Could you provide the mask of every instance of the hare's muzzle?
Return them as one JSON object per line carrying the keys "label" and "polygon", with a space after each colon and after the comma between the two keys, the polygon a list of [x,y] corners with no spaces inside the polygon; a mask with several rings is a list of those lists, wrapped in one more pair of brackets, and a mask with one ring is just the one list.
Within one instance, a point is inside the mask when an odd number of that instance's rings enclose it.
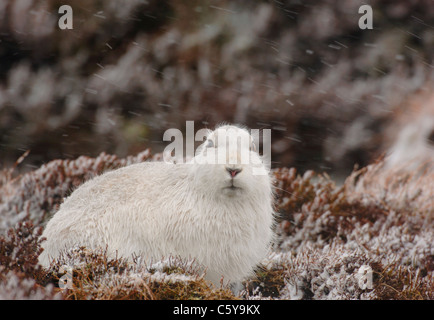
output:
{"label": "hare's muzzle", "polygon": [[239,168],[231,168],[227,167],[226,169],[229,173],[231,177],[232,178],[233,178],[239,173],[243,170]]}

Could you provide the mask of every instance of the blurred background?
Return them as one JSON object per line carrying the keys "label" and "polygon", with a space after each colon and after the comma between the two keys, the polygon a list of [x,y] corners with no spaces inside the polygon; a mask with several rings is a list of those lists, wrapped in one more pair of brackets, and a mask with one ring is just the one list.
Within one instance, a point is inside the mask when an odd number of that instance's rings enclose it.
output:
{"label": "blurred background", "polygon": [[[339,177],[347,176],[356,165],[365,166],[389,150],[402,132],[413,126],[411,137],[405,141],[410,148],[418,138],[429,144],[434,143],[434,60],[434,4],[432,0],[313,1],[291,0],[269,1],[244,1],[80,0],[68,1],[46,0],[1,0],[0,5],[0,168],[11,166],[27,150],[31,151],[19,168],[28,171],[56,158],[73,159],[81,155],[95,156],[103,151],[123,157],[150,148],[155,152],[161,152],[168,143],[161,140],[167,128],[184,129],[186,120],[195,120],[195,129],[211,127],[223,121],[244,124],[252,128],[272,129],[272,167],[295,167],[301,172],[311,169]],[[60,30],[58,7],[67,3],[73,8],[73,30]],[[358,23],[361,16],[358,10],[364,3],[373,7],[373,30],[360,30]],[[426,129],[419,135],[422,119]]]}

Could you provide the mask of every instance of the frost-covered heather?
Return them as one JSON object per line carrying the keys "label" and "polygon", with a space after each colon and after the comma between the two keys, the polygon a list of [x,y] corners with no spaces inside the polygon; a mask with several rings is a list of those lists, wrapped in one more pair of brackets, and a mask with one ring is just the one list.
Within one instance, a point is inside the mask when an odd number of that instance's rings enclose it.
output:
{"label": "frost-covered heather", "polygon": [[[302,176],[297,176],[295,170],[281,169],[276,170],[278,193],[277,207],[280,211],[282,221],[278,229],[281,235],[280,242],[276,248],[278,255],[270,259],[286,266],[286,278],[281,297],[289,298],[338,299],[432,299],[434,280],[434,234],[433,207],[434,189],[432,184],[434,176],[434,162],[419,154],[420,158],[402,159],[401,165],[390,167],[388,163],[389,157],[353,173],[341,187],[337,187],[326,177],[315,177],[314,173],[309,172]],[[369,265],[374,272],[374,290],[362,290],[354,285],[355,274],[362,265]]]}
{"label": "frost-covered heather", "polygon": [[[407,197],[407,206],[397,200],[417,187],[423,188],[423,184],[429,185],[434,166],[432,162],[424,162],[426,180],[411,178],[419,172],[409,168],[420,167],[412,160],[393,174],[384,169],[387,158],[349,176],[345,184],[338,186],[326,175],[319,175],[311,171],[300,176],[295,169],[280,168],[272,170],[275,178],[278,240],[269,255],[258,268],[255,278],[247,279],[240,298],[247,299],[434,299],[434,231],[431,202],[434,189],[427,188],[417,197]],[[146,264],[138,258],[129,265],[121,259],[109,260],[103,252],[91,252],[84,248],[77,248],[64,254],[48,273],[35,265],[39,250],[40,225],[56,207],[47,206],[43,196],[63,198],[63,184],[76,186],[93,175],[119,166],[158,158],[147,151],[135,157],[122,159],[104,154],[96,158],[82,157],[76,160],[56,160],[39,169],[19,176],[3,184],[2,189],[8,190],[9,197],[3,197],[0,204],[9,211],[1,215],[4,227],[21,221],[0,238],[0,256],[2,263],[0,274],[0,293],[13,298],[120,299],[211,299],[236,298],[227,287],[213,288],[202,279],[204,270],[193,261],[169,258]],[[60,266],[73,266],[74,288],[66,291],[57,289]],[[361,289],[356,274],[361,266],[370,267],[373,273],[373,288]],[[39,189],[48,189],[52,180],[43,177],[61,177],[57,191],[38,193]],[[384,175],[389,184],[375,182]],[[27,216],[20,220],[27,205],[30,209]],[[25,206],[17,206],[21,202],[29,203]],[[397,186],[400,192],[393,196]],[[16,205],[8,205],[8,200]],[[401,177],[405,172],[407,179]]]}
{"label": "frost-covered heather", "polygon": [[0,300],[12,300],[10,299],[19,300],[50,300],[54,299],[57,300],[62,299],[62,295],[58,292],[55,292],[54,286],[51,283],[44,287],[41,287],[34,279],[20,275],[11,271],[0,276]]}

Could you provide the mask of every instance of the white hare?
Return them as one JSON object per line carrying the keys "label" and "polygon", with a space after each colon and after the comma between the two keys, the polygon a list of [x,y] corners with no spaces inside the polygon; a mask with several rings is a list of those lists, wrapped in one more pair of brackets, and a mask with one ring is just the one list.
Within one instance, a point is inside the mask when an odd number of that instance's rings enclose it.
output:
{"label": "white hare", "polygon": [[[43,235],[47,240],[42,243],[44,250],[38,259],[41,264],[47,266],[65,250],[78,246],[84,246],[90,249],[107,248],[109,254],[130,258],[135,255],[154,260],[171,255],[194,259],[206,267],[206,279],[218,285],[222,278],[226,282],[238,282],[251,275],[255,267],[268,252],[273,236],[272,228],[274,220],[273,213],[271,179],[259,155],[253,147],[253,140],[246,129],[227,125],[218,128],[207,136],[207,140],[199,147],[197,154],[190,163],[172,164],[161,162],[147,162],[131,165],[104,174],[84,183],[67,198],[45,228]],[[226,163],[207,164],[205,158],[212,152],[226,150]],[[237,136],[249,142],[229,146],[217,133],[223,131],[230,132],[230,137]],[[246,164],[239,160],[244,150],[250,157]],[[254,169],[262,169],[262,174],[255,174]]]}

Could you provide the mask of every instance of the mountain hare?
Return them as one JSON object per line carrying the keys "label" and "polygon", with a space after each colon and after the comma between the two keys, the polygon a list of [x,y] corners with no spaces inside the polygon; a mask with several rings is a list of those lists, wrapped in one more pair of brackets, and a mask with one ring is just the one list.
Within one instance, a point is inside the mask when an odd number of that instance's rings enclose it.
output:
{"label": "mountain hare", "polygon": [[[236,126],[224,125],[209,133],[206,140],[198,149],[195,157],[188,163],[145,162],[124,167],[101,175],[81,185],[67,198],[45,228],[43,235],[47,240],[42,243],[44,250],[38,259],[41,264],[47,266],[65,250],[79,245],[90,249],[107,248],[108,254],[129,258],[135,255],[154,260],[164,257],[177,256],[194,259],[207,268],[205,278],[218,285],[222,281],[238,282],[251,275],[255,267],[266,255],[273,237],[272,227],[274,220],[273,214],[271,178],[254,146],[253,140],[247,130]],[[211,163],[206,161],[213,152],[217,154],[223,150],[226,154],[226,163]],[[221,131],[228,133],[229,138],[239,137],[248,144],[228,145],[226,139],[219,139]],[[239,161],[243,152],[249,156],[247,162]]]}

